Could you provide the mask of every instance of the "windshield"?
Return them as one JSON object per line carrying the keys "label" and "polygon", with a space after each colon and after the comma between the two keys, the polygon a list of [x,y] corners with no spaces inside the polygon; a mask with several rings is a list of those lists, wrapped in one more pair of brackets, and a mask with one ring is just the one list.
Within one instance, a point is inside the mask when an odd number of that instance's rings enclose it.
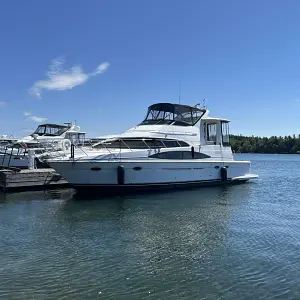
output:
{"label": "windshield", "polygon": [[179,105],[166,103],[161,103],[159,104],[155,104],[149,107],[148,110],[147,115],[144,121],[139,125],[150,125],[169,124],[183,126],[192,126],[196,124],[205,112],[205,110],[201,110],[197,108],[183,105]]}
{"label": "windshield", "polygon": [[49,125],[39,125],[34,134],[36,134],[40,136],[59,136],[63,134],[63,133],[69,129],[69,127],[67,126],[56,125],[52,125],[48,124]]}

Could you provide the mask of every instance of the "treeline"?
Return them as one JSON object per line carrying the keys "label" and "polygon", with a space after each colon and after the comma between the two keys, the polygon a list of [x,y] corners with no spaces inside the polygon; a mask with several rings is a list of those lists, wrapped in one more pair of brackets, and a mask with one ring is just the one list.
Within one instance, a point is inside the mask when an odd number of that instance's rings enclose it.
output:
{"label": "treeline", "polygon": [[269,138],[265,137],[246,136],[238,135],[230,135],[230,143],[234,152],[239,153],[259,153],[282,154],[291,154],[300,153],[300,135],[297,135],[281,137],[273,136]]}

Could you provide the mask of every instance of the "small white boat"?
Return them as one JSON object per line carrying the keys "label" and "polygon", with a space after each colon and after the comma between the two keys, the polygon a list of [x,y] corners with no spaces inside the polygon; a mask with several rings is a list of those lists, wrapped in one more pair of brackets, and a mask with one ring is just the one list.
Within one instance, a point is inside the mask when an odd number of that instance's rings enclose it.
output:
{"label": "small white boat", "polygon": [[85,132],[80,131],[80,127],[73,123],[66,123],[63,125],[46,123],[48,124],[40,124],[32,134],[21,139],[14,140],[10,143],[0,149],[0,166],[24,168],[28,168],[28,149],[34,150],[35,156],[36,158],[49,157],[49,153],[56,157],[58,152],[66,153],[66,152],[70,151],[71,144],[78,145],[83,145],[85,140]]}
{"label": "small white boat", "polygon": [[2,149],[14,143],[19,139],[17,138],[12,136],[4,135],[0,135],[0,149]]}
{"label": "small white boat", "polygon": [[158,103],[149,107],[146,118],[138,125],[113,138],[102,141],[93,146],[95,152],[77,153],[70,157],[66,157],[50,159],[46,161],[73,186],[78,190],[91,191],[93,188],[109,194],[132,192],[143,190],[157,190],[163,188],[179,188],[204,185],[241,183],[259,177],[251,172],[250,161],[235,161],[232,152],[229,142],[229,120],[210,117],[207,109],[178,104],[164,103]]}

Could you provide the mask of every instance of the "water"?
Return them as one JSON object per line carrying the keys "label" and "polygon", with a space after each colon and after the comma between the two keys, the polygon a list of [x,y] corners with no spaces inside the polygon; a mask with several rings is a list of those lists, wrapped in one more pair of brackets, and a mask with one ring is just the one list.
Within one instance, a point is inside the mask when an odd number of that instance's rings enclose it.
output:
{"label": "water", "polygon": [[194,190],[143,196],[134,196],[99,200],[77,199],[72,196],[72,190],[68,190],[0,195],[0,250],[0,299],[194,299],[300,299],[300,201],[300,155],[237,155],[239,159],[252,159],[252,172],[261,175],[256,182],[237,186],[205,188]]}

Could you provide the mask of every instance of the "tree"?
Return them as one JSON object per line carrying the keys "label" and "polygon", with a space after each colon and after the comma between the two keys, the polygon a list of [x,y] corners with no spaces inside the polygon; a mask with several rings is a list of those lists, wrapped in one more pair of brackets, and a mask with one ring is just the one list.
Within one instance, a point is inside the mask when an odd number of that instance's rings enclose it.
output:
{"label": "tree", "polygon": [[279,153],[277,154],[284,153],[300,153],[300,135],[297,135],[281,137],[273,136],[269,138],[265,137],[260,137],[236,135],[230,135],[230,142],[234,151],[238,153],[240,152],[245,153]]}

